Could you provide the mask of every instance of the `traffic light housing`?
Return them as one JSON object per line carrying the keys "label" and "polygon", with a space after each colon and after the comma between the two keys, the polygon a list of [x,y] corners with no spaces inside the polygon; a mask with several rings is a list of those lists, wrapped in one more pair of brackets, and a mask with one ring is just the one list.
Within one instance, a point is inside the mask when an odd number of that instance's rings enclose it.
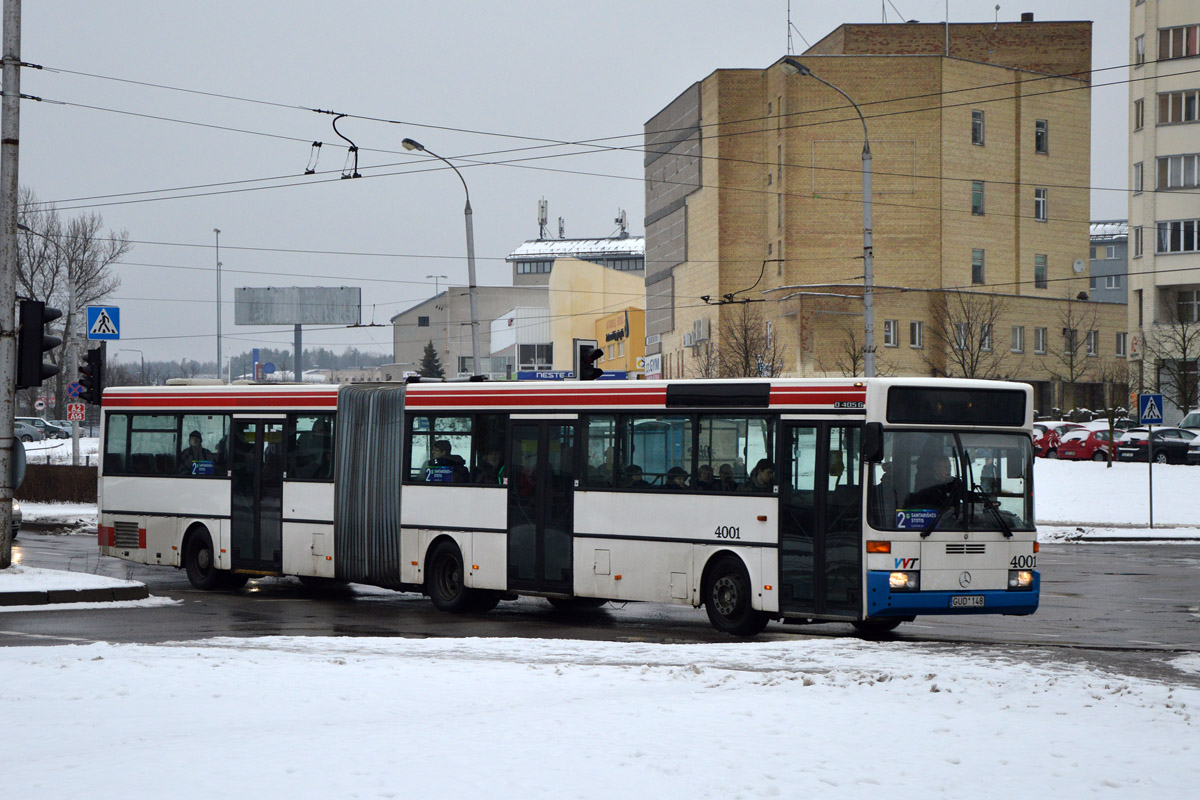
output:
{"label": "traffic light housing", "polygon": [[43,302],[29,299],[20,299],[19,311],[18,355],[16,389],[22,389],[39,387],[44,380],[59,373],[59,367],[42,361],[45,352],[59,346],[63,341],[59,338],[47,334],[46,326],[63,315],[60,310],[48,307]]}
{"label": "traffic light housing", "polygon": [[104,380],[105,356],[105,349],[103,343],[101,345],[86,352],[84,361],[80,364],[78,381],[82,387],[78,398],[84,402],[100,405]]}
{"label": "traffic light housing", "polygon": [[595,380],[599,378],[604,374],[604,370],[596,366],[594,363],[604,356],[604,350],[597,348],[591,348],[585,347],[580,350],[579,380]]}

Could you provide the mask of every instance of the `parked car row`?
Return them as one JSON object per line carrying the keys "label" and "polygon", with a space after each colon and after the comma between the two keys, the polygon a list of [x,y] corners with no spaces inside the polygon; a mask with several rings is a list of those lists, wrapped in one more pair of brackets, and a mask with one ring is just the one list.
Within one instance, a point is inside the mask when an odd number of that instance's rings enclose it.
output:
{"label": "parked car row", "polygon": [[[1035,456],[1050,458],[1093,459],[1098,449],[1102,451],[1099,460],[1106,458],[1104,451],[1111,452],[1108,441],[1109,424],[1107,420],[1101,419],[1086,423],[1076,423],[1064,421],[1043,421],[1034,423],[1033,438]],[[1118,435],[1137,426],[1133,420],[1120,419],[1115,421],[1114,427]],[[1065,441],[1068,445],[1067,452],[1063,452],[1062,445]]]}
{"label": "parked car row", "polygon": [[1076,460],[1147,462],[1152,451],[1155,463],[1185,464],[1200,464],[1200,431],[1183,427],[1155,427],[1151,433],[1151,428],[1138,426],[1131,420],[1124,419],[1116,422],[1111,433],[1107,420],[1098,420],[1084,424],[1057,421],[1035,423],[1033,432],[1035,456]]}
{"label": "parked car row", "polygon": [[71,428],[70,423],[52,420],[47,420],[40,417],[16,417],[14,422],[16,427],[15,434],[21,440],[27,442],[45,439],[67,439],[71,437]]}

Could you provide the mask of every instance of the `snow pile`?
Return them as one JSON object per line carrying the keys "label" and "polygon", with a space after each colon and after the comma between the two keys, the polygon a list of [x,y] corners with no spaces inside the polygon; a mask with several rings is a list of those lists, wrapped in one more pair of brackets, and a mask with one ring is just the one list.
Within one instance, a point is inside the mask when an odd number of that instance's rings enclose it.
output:
{"label": "snow pile", "polygon": [[5,592],[40,591],[112,588],[135,586],[141,586],[139,582],[119,579],[83,572],[39,569],[15,563],[2,572],[3,582],[0,586]]}
{"label": "snow pile", "polygon": [[1065,666],[1047,667],[961,648],[837,641],[712,645],[656,645],[565,641],[288,638],[224,639],[201,645],[132,646],[103,644],[10,650],[5,658],[6,788],[16,797],[72,797],[116,794],[123,798],[207,798],[229,786],[255,786],[268,778],[272,795],[305,797],[572,798],[653,797],[962,797],[977,796],[1070,797],[1107,791],[1124,798],[1192,797],[1200,775],[1194,707],[1200,702],[1200,691]]}

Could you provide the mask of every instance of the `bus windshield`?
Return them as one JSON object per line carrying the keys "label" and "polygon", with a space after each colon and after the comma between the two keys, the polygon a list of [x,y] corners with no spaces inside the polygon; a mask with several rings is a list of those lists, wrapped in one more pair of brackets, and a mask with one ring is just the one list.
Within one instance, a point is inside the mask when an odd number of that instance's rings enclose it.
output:
{"label": "bus windshield", "polygon": [[917,530],[926,535],[933,531],[1000,531],[1006,533],[1034,530],[1031,483],[1032,455],[1030,436],[1020,433],[990,433],[904,430],[884,432],[884,461],[870,464],[869,497],[869,521],[878,530]]}

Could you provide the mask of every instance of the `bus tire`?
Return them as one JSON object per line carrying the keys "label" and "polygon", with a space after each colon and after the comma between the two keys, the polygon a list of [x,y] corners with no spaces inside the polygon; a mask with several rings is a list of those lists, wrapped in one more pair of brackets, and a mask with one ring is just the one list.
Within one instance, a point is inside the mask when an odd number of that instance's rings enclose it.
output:
{"label": "bus tire", "polygon": [[763,612],[753,609],[751,601],[751,583],[745,568],[740,559],[731,555],[719,556],[710,568],[704,594],[706,611],[712,625],[719,631],[741,637],[751,637],[761,632],[769,622],[769,617]]}
{"label": "bus tire", "polygon": [[905,620],[896,618],[880,618],[876,619],[869,619],[856,621],[852,623],[858,633],[864,636],[875,636],[893,631]]}
{"label": "bus tire", "polygon": [[188,580],[194,588],[207,591],[221,588],[225,583],[225,575],[216,567],[214,550],[210,534],[206,529],[201,527],[194,530],[189,537],[185,550],[185,567]]}
{"label": "bus tire", "polygon": [[223,573],[224,587],[235,591],[241,589],[249,580],[250,576],[246,574],[240,574],[232,572]]}
{"label": "bus tire", "polygon": [[470,590],[469,610],[475,613],[486,613],[492,610],[497,606],[501,599],[501,592],[492,590]]}
{"label": "bus tire", "polygon": [[471,593],[465,586],[463,560],[459,548],[453,541],[445,540],[435,546],[427,561],[426,592],[438,610],[457,613],[469,610]]}

